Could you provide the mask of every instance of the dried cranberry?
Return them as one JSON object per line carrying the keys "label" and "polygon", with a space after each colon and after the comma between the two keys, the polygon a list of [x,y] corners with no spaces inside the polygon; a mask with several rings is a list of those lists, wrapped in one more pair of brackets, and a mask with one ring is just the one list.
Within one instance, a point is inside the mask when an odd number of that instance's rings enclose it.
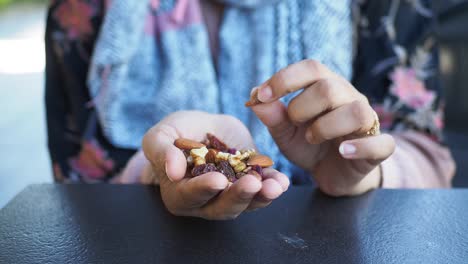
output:
{"label": "dried cranberry", "polygon": [[263,177],[264,177],[263,170],[263,168],[261,166],[257,165],[253,165],[252,168],[252,170],[256,171],[258,173]]}
{"label": "dried cranberry", "polygon": [[226,176],[229,181],[233,182],[236,178],[236,174],[232,167],[230,166],[229,162],[225,161],[220,161],[217,167],[218,171]]}
{"label": "dried cranberry", "polygon": [[227,148],[227,153],[235,155],[233,154],[236,154],[237,150],[236,148],[229,148],[228,150]]}
{"label": "dried cranberry", "polygon": [[191,173],[193,177],[194,177],[210,172],[217,171],[217,169],[215,165],[211,163],[207,163],[209,164],[204,164],[196,166],[192,169]]}
{"label": "dried cranberry", "polygon": [[207,135],[207,139],[208,139],[210,144],[209,145],[210,148],[213,148],[223,152],[227,152],[226,151],[228,148],[226,144],[220,140],[215,136],[212,134],[208,133]]}

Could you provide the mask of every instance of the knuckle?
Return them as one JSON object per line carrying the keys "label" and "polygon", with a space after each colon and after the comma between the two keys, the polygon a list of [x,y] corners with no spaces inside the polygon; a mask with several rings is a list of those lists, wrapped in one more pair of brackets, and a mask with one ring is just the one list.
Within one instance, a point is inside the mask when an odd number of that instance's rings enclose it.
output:
{"label": "knuckle", "polygon": [[274,90],[278,88],[280,88],[287,87],[289,76],[289,72],[288,68],[283,68],[274,75],[270,83],[270,84]]}
{"label": "knuckle", "polygon": [[301,110],[302,107],[301,107],[295,97],[290,103],[287,109],[287,111],[288,115],[291,120],[292,121],[296,123],[302,123],[304,118],[302,113]]}
{"label": "knuckle", "polygon": [[320,97],[324,99],[326,101],[330,103],[334,101],[335,97],[335,91],[333,88],[332,81],[328,79],[321,79],[323,80],[319,80],[317,84],[317,91]]}
{"label": "knuckle", "polygon": [[319,187],[321,191],[330,196],[335,197],[340,197],[348,195],[348,191],[344,188],[338,186],[330,181],[326,181],[325,183],[319,184]]}
{"label": "knuckle", "polygon": [[319,120],[316,121],[310,125],[309,129],[311,133],[313,136],[314,141],[316,142],[324,140],[328,140],[330,138],[327,138],[324,132],[325,130],[322,124],[322,123],[324,123]]}
{"label": "knuckle", "polygon": [[366,103],[361,101],[354,101],[351,106],[352,112],[352,114],[354,118],[358,123],[359,127],[363,129],[363,130],[367,130],[371,128],[373,124],[373,115],[371,107]]}
{"label": "knuckle", "polygon": [[360,93],[359,92],[357,96],[359,101],[365,102],[365,103],[370,105],[370,103],[368,97],[367,97],[364,95]]}
{"label": "knuckle", "polygon": [[306,68],[310,71],[316,72],[320,72],[323,66],[321,63],[313,59],[307,59],[302,61]]}

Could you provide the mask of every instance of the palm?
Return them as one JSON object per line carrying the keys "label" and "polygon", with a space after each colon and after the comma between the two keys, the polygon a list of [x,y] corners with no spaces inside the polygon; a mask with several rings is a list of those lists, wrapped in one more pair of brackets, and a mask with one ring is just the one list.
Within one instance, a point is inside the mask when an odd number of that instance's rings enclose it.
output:
{"label": "palm", "polygon": [[207,133],[211,133],[215,135],[223,141],[230,147],[241,149],[255,148],[255,146],[251,135],[246,127],[237,119],[229,116],[221,115],[211,115],[206,113],[196,112],[181,112],[172,115],[167,119],[165,120],[163,125],[171,127],[178,134],[177,137],[187,138],[198,141],[203,141],[205,138]]}
{"label": "palm", "polygon": [[308,171],[312,171],[322,155],[328,151],[329,147],[329,143],[328,142],[318,145],[313,145],[307,142],[304,135],[306,130],[306,126],[299,126],[301,127],[296,127],[293,136],[290,138],[281,137],[282,138],[275,138],[277,144],[284,155],[292,162],[298,166]]}
{"label": "palm", "polygon": [[258,209],[266,206],[288,189],[289,182],[286,176],[273,169],[264,169],[264,179],[260,181],[252,175],[245,175],[231,185],[225,176],[218,172],[210,172],[193,178],[185,177],[187,166],[186,159],[181,150],[174,146],[173,142],[179,138],[186,138],[198,141],[203,141],[208,133],[212,133],[231,147],[242,149],[255,148],[251,135],[245,126],[238,120],[232,117],[224,115],[215,115],[194,111],[173,113],[148,131],[143,142],[143,147],[146,156],[151,162],[153,172],[160,185],[162,199],[169,210],[176,215],[198,216],[210,219],[229,219],[235,217],[247,209]]}

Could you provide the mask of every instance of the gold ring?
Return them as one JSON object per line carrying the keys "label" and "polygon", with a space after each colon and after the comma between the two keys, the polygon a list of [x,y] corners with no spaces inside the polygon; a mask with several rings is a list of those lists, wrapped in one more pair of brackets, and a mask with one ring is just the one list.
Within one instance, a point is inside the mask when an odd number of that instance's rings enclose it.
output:
{"label": "gold ring", "polygon": [[366,136],[372,136],[379,135],[380,133],[380,124],[378,116],[376,112],[374,111],[373,111],[375,119],[374,118],[374,123],[370,130],[366,132]]}

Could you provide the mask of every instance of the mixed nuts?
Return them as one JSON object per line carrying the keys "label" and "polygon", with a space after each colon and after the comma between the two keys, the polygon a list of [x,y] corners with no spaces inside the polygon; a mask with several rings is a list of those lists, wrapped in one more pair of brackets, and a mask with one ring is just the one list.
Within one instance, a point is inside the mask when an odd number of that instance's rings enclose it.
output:
{"label": "mixed nuts", "polygon": [[234,148],[230,148],[222,141],[212,134],[208,133],[205,141],[199,142],[193,140],[182,138],[175,140],[174,145],[183,151],[186,157],[188,166],[187,167],[192,177],[195,177],[210,172],[219,172],[226,176],[230,182],[234,182],[238,179],[248,174],[252,175],[261,180],[263,179],[263,168],[270,167],[275,163],[267,156],[259,154],[254,149],[238,150]]}

